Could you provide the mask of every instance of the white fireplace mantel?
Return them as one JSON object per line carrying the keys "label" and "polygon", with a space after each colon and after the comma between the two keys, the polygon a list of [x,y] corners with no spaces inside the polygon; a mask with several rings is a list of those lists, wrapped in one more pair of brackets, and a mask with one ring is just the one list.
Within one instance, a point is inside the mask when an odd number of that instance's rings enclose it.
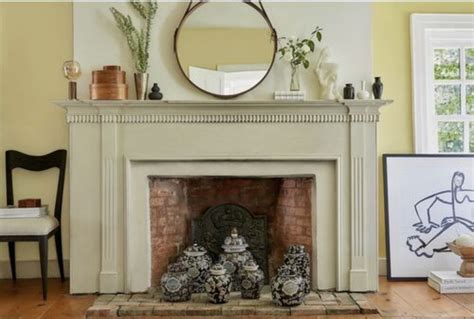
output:
{"label": "white fireplace mantel", "polygon": [[265,101],[57,101],[57,105],[64,107],[70,128],[70,261],[70,293],[138,291],[146,289],[149,282],[149,240],[147,231],[148,209],[147,176],[154,175],[181,176],[197,175],[276,176],[311,174],[315,176],[313,255],[318,256],[313,262],[314,288],[359,291],[377,291],[378,264],[377,209],[377,125],[380,107],[391,102],[386,100],[343,100],[339,101],[307,101],[301,102]]}

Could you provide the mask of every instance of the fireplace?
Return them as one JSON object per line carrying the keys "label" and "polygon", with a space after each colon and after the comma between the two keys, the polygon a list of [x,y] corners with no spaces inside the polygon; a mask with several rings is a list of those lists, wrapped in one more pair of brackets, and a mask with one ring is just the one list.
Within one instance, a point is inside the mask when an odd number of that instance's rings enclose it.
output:
{"label": "fireplace", "polygon": [[[190,222],[211,206],[226,203],[243,205],[255,215],[264,214],[270,222],[267,240],[282,243],[271,246],[268,261],[270,275],[278,262],[290,236],[282,237],[282,229],[291,236],[291,242],[303,243],[311,253],[313,289],[330,289],[356,291],[372,291],[377,289],[378,266],[377,253],[377,162],[376,141],[380,107],[390,101],[324,101],[283,102],[271,101],[205,101],[189,102],[123,101],[66,101],[57,103],[66,108],[70,132],[70,293],[87,293],[142,292],[154,285],[164,268],[190,241]],[[165,236],[173,237],[173,244],[167,246],[159,241],[160,223],[168,223]],[[163,261],[155,255],[160,248],[166,252]],[[177,185],[176,194],[161,185]],[[176,200],[175,195],[183,196],[184,201]]]}
{"label": "fireplace", "polygon": [[301,177],[186,177],[182,178],[153,176],[149,178],[150,196],[150,232],[151,254],[151,286],[158,286],[161,277],[169,263],[174,261],[184,248],[192,243],[193,238],[192,223],[201,217],[210,208],[225,204],[234,204],[241,205],[256,216],[265,216],[266,233],[262,235],[265,243],[259,242],[254,246],[267,246],[266,252],[262,257],[259,250],[257,255],[260,266],[265,272],[267,279],[275,275],[278,267],[282,262],[285,249],[292,244],[304,245],[308,251],[312,253],[312,203],[314,183],[314,178],[309,176]]}

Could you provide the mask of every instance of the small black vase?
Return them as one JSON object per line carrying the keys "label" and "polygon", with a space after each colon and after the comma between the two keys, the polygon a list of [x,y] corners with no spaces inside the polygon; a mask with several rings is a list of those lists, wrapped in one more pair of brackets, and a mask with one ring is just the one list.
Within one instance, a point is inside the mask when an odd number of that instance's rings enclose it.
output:
{"label": "small black vase", "polygon": [[152,92],[148,96],[150,100],[161,100],[163,98],[163,94],[160,91],[160,89],[157,84],[158,83],[154,83],[153,87],[151,89]]}
{"label": "small black vase", "polygon": [[375,77],[375,81],[372,86],[373,94],[375,99],[380,99],[382,98],[383,90],[383,84],[381,81],[381,77]]}
{"label": "small black vase", "polygon": [[351,83],[349,83],[344,87],[343,94],[344,99],[354,99],[355,97],[355,90]]}

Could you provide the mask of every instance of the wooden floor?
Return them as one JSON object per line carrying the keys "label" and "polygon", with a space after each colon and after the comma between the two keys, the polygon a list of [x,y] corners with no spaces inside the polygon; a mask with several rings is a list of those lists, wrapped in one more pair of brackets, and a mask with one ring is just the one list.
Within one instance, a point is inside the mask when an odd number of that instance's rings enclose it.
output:
{"label": "wooden floor", "polygon": [[[440,295],[430,288],[423,282],[387,282],[385,278],[381,277],[380,282],[380,292],[368,295],[369,300],[379,309],[382,317],[396,317],[411,318],[426,317],[437,318],[441,317],[460,318],[474,318],[474,294]],[[48,301],[44,303],[41,298],[40,279],[18,280],[15,284],[10,280],[0,280],[0,319],[20,318],[24,319],[35,318],[51,318],[55,319],[76,318],[84,318],[84,314],[87,308],[92,304],[96,297],[95,295],[72,296],[68,294],[68,283],[62,283],[57,279],[51,279],[49,283],[50,287]],[[346,318],[364,318],[364,316],[347,316]],[[372,315],[368,318],[377,318],[381,317]]]}

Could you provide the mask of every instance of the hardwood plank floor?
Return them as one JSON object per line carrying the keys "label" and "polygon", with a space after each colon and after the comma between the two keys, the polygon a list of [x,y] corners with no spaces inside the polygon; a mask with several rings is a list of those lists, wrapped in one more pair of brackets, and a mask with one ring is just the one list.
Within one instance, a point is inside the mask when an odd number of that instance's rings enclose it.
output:
{"label": "hardwood plank floor", "polygon": [[[438,318],[474,318],[474,294],[440,295],[427,286],[426,282],[389,282],[381,276],[379,292],[367,295],[368,299],[380,310],[380,315],[356,316],[328,316],[324,319],[349,318],[379,318],[383,317],[398,318],[419,318],[423,317]],[[68,282],[62,283],[57,279],[49,279],[49,294],[47,302],[43,302],[41,296],[41,284],[39,279],[30,279],[28,280],[19,280],[15,283],[10,280],[0,280],[0,319],[11,319],[15,318],[30,319],[61,319],[84,318],[85,310],[95,301],[96,295],[86,295],[72,296],[68,294]]]}

